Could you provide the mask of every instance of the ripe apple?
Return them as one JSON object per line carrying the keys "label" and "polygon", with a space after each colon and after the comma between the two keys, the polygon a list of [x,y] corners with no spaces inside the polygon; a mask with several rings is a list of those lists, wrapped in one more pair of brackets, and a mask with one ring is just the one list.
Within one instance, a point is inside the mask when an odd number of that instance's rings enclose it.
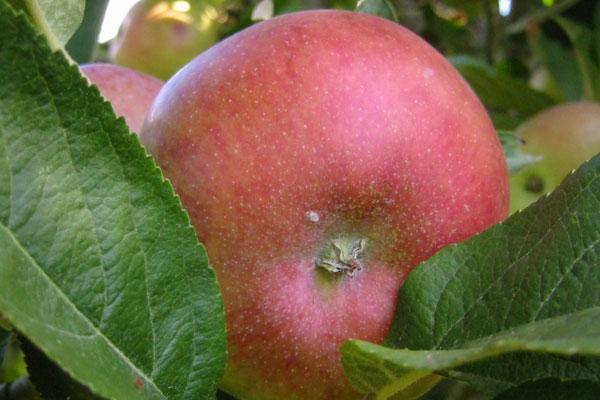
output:
{"label": "ripe apple", "polygon": [[514,175],[510,177],[511,199],[510,206],[511,212],[515,212],[526,207],[540,196],[553,190],[571,171],[590,158],[600,152],[600,104],[588,102],[578,102],[559,105],[546,110],[530,119],[517,128],[515,134],[522,139],[524,152],[541,157],[541,161],[536,163]]}
{"label": "ripe apple", "polygon": [[382,342],[394,313],[398,290],[410,270],[445,245],[465,239],[506,217],[508,206],[508,177],[501,146],[484,108],[462,78],[439,53],[410,31],[386,20],[359,13],[320,10],[288,14],[248,28],[203,53],[178,72],[160,92],[143,127],[141,139],[171,181],[189,213],[199,238],[205,245],[221,285],[226,310],[229,358],[222,388],[241,399],[338,400],[359,398],[344,376],[338,348],[349,337]]}
{"label": "ripe apple", "polygon": [[127,124],[132,132],[140,133],[144,119],[149,108],[162,86],[163,82],[155,78],[145,74],[122,67],[110,64],[96,63],[98,64],[87,64],[80,67],[82,72],[91,82],[97,86],[101,94],[110,101],[116,114],[125,118]]}
{"label": "ripe apple", "polygon": [[219,13],[216,7],[208,0],[200,1],[142,0],[132,7],[121,26],[117,37],[110,47],[109,54],[111,59],[114,63],[132,68],[166,80],[181,67],[201,52],[215,43],[218,39]]}

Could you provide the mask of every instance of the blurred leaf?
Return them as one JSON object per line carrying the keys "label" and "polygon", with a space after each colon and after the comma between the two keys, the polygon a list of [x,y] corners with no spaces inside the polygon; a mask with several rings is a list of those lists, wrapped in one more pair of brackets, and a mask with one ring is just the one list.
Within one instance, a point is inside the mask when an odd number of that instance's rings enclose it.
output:
{"label": "blurred leaf", "polygon": [[556,104],[554,100],[544,93],[535,90],[529,87],[525,82],[506,76],[498,74],[492,67],[485,63],[467,56],[449,57],[449,61],[456,67],[473,89],[485,106],[492,111],[504,110],[514,114],[518,114],[521,119],[525,119],[550,106]]}
{"label": "blurred leaf", "polygon": [[269,19],[273,17],[274,11],[274,5],[272,0],[261,0],[255,7],[252,12],[251,17],[252,21],[261,21]]}
{"label": "blurred leaf", "polygon": [[497,112],[492,110],[488,110],[489,114],[494,126],[498,130],[507,130],[511,131],[515,129],[523,122],[524,118],[515,113],[507,112]]}
{"label": "blurred leaf", "polygon": [[5,384],[0,384],[0,400],[42,400],[41,398],[27,377],[23,377],[13,382]]}
{"label": "blurred leaf", "polygon": [[419,33],[425,28],[425,17],[420,3],[415,0],[358,0],[356,7],[356,11],[385,18],[400,24],[413,31]]}
{"label": "blurred leaf", "polygon": [[571,53],[567,51],[557,42],[550,39],[542,32],[540,32],[537,39],[536,48],[543,63],[549,72],[552,78],[560,90],[565,100],[572,101],[576,101],[583,98],[584,86],[583,78],[577,62]]}
{"label": "blurred leaf", "polygon": [[95,395],[86,387],[74,380],[56,365],[36,347],[25,338],[21,338],[20,342],[24,352],[29,374],[29,380],[45,400],[61,400],[65,399],[74,400],[88,400],[101,399]]}
{"label": "blurred leaf", "polygon": [[378,16],[393,21],[397,23],[399,22],[398,16],[394,5],[391,0],[359,0],[356,7],[356,11],[362,13]]}
{"label": "blurred leaf", "polygon": [[0,311],[12,325],[69,374],[103,397],[114,399],[212,399],[222,376],[226,356],[223,305],[214,273],[208,266],[206,254],[198,242],[178,199],[153,162],[142,149],[135,135],[129,133],[123,119],[116,119],[111,107],[64,58],[61,53],[53,52],[22,16],[18,17],[0,0],[0,178],[0,182],[10,183],[0,195]]}
{"label": "blurred leaf", "polygon": [[594,21],[594,35],[595,51],[596,59],[600,64],[600,1],[595,8]]}
{"label": "blurred leaf", "polygon": [[0,367],[3,363],[4,356],[6,349],[6,347],[8,343],[8,340],[10,336],[11,332],[0,328]]}
{"label": "blurred leaf", "polygon": [[92,61],[92,57],[96,48],[99,34],[108,2],[108,0],[87,0],[85,3],[85,9],[82,23],[66,45],[66,50],[76,62],[80,64]]}
{"label": "blurred leaf", "polygon": [[511,133],[503,130],[499,130],[498,133],[503,149],[509,170],[509,173],[513,174],[519,171],[525,167],[536,163],[540,161],[542,157],[533,155],[522,151],[523,141]]}
{"label": "blurred leaf", "polygon": [[26,375],[26,367],[23,355],[15,333],[11,333],[6,339],[5,343],[0,342],[0,346],[2,346],[0,357],[0,382],[11,382],[22,376]]}
{"label": "blurred leaf", "polygon": [[[600,357],[568,356],[574,353],[599,354],[600,327],[596,322],[600,303],[600,230],[600,154],[584,164],[547,197],[542,198],[526,209],[461,244],[448,246],[412,271],[402,286],[394,319],[384,346],[401,350],[393,351],[371,346],[349,355],[347,346],[342,356],[355,362],[349,366],[350,377],[363,390],[383,387],[399,378],[414,380],[441,368],[445,375],[470,383],[485,394],[494,395],[530,380],[549,378],[600,381]],[[480,348],[486,346],[492,359],[461,366],[455,363],[458,357],[470,356],[469,364],[484,354]],[[565,355],[552,355],[526,352],[517,350],[547,351]],[[518,352],[501,355],[498,350],[511,347]],[[360,362],[363,378],[359,378],[354,367]]]}
{"label": "blurred leaf", "polygon": [[550,400],[598,400],[600,397],[600,384],[595,382],[583,381],[562,381],[558,379],[549,378],[526,383],[508,390],[495,397],[494,400],[533,400],[537,399]]}
{"label": "blurred leaf", "polygon": [[585,97],[590,100],[600,100],[600,69],[592,60],[592,55],[595,50],[594,41],[594,36],[592,32],[584,26],[560,17],[556,17],[555,19],[565,32],[571,41],[575,51],[575,56],[579,66],[579,69],[583,79],[583,93]]}
{"label": "blurred leaf", "polygon": [[547,20],[554,18],[578,2],[580,0],[557,0],[553,6],[549,7],[540,7],[536,8],[530,13],[520,18],[509,25],[506,29],[506,34],[517,34],[522,32],[529,26],[535,23],[539,24]]}
{"label": "blurred leaf", "polygon": [[378,399],[387,399],[403,393],[404,388],[436,372],[455,369],[463,365],[472,363],[481,359],[495,357],[501,354],[519,351],[536,351],[568,355],[577,354],[600,355],[600,306],[578,312],[538,321],[516,327],[509,330],[474,341],[463,343],[456,349],[427,351],[394,350],[367,342],[355,340],[348,341],[342,347],[342,359],[345,370],[354,386],[364,392],[378,392]]}
{"label": "blurred leaf", "polygon": [[85,4],[85,0],[11,0],[12,5],[27,12],[33,23],[46,37],[52,49],[55,50],[63,49],[67,42],[75,32],[81,23],[83,19]]}

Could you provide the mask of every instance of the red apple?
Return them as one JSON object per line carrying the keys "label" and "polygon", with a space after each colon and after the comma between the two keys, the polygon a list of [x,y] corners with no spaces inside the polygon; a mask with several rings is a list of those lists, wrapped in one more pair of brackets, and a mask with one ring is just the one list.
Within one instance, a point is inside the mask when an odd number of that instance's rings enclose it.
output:
{"label": "red apple", "polygon": [[148,110],[154,99],[163,85],[162,81],[148,75],[122,67],[110,64],[99,64],[87,64],[80,67],[81,71],[91,82],[97,86],[101,94],[110,101],[116,114],[124,117],[129,128],[134,132],[139,133]]}
{"label": "red apple", "polygon": [[359,398],[343,374],[338,347],[349,337],[382,342],[394,312],[398,289],[410,270],[445,245],[465,239],[506,217],[508,207],[507,170],[499,142],[484,108],[460,76],[440,54],[413,33],[392,22],[363,14],[339,11],[312,11],[284,15],[251,27],[208,50],[177,73],[162,89],[144,124],[142,140],[174,185],[184,204],[218,274],[224,299],[228,329],[229,360],[222,388],[242,399],[334,400]]}
{"label": "red apple", "polygon": [[166,80],[181,67],[201,52],[215,43],[218,38],[219,12],[215,6],[220,0],[181,1],[167,0],[141,0],[130,10],[121,26],[117,37],[110,47],[110,57],[114,63],[132,68]]}
{"label": "red apple", "polygon": [[541,158],[541,161],[536,163],[514,175],[510,177],[511,193],[511,213],[526,207],[540,196],[553,190],[571,171],[590,158],[600,152],[600,104],[588,102],[578,102],[559,105],[546,110],[523,123],[514,133],[523,140],[522,151]]}

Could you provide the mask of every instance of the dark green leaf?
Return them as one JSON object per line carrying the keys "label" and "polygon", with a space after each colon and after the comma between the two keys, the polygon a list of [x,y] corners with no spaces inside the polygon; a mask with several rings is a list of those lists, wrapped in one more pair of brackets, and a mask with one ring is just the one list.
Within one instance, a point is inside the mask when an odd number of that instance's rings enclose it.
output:
{"label": "dark green leaf", "polygon": [[544,93],[532,89],[524,82],[498,73],[490,66],[484,63],[465,56],[451,57],[450,61],[464,77],[487,108],[495,111],[502,110],[518,114],[522,120],[556,103],[553,99]]}
{"label": "dark green leaf", "polygon": [[8,343],[8,340],[10,336],[11,332],[0,328],[0,367],[3,363],[4,356],[6,349],[6,347]]}
{"label": "dark green leaf", "polygon": [[530,382],[502,393],[493,400],[530,400],[534,399],[553,400],[596,400],[600,398],[600,384],[594,382],[584,381],[571,381],[563,382],[557,379],[545,379],[537,381]]}
{"label": "dark green leaf", "polygon": [[223,306],[215,276],[179,202],[153,162],[144,152],[135,136],[129,133],[122,119],[116,119],[110,106],[59,53],[53,53],[22,16],[17,18],[0,0],[0,178],[0,182],[10,183],[0,195],[0,312],[17,329],[70,375],[91,388],[94,393],[110,399],[212,399],[222,375],[225,361],[225,340]]}
{"label": "dark green leaf", "polygon": [[464,366],[456,370],[448,371],[448,376],[468,383],[479,392],[494,396],[508,390],[533,381],[548,379],[559,379],[563,381],[582,380],[596,383],[600,381],[600,357],[568,356],[552,355],[532,352],[517,352],[503,355]]}
{"label": "dark green leaf", "polygon": [[415,32],[420,33],[425,27],[425,17],[421,4],[415,0],[358,0],[356,7],[356,11],[377,16],[388,19],[394,22],[398,23]]}
{"label": "dark green leaf", "polygon": [[546,37],[543,32],[539,32],[536,48],[543,63],[549,72],[553,80],[560,90],[565,100],[574,101],[579,100],[583,98],[584,84],[582,75],[574,56],[565,49],[557,42]]}
{"label": "dark green leaf", "polygon": [[592,55],[595,50],[593,33],[586,27],[561,17],[556,17],[555,19],[565,32],[571,41],[575,50],[575,54],[583,80],[584,96],[590,100],[600,100],[600,69],[592,60]]}
{"label": "dark green leaf", "polygon": [[[600,383],[600,357],[567,356],[574,353],[596,354],[600,346],[596,312],[600,303],[600,174],[600,155],[581,166],[549,196],[541,199],[525,210],[462,244],[449,246],[419,266],[409,275],[400,292],[397,311],[385,345],[399,350],[394,351],[371,347],[356,354],[348,354],[349,349],[356,350],[357,344],[348,343],[343,357],[352,357],[356,365],[364,365],[362,382],[353,376],[361,389],[386,387],[399,381],[406,383],[426,376],[434,369],[454,378],[469,382],[487,394],[496,394],[528,380],[547,378],[588,380]],[[499,338],[505,346],[514,346],[516,342],[511,332],[517,332],[519,345],[513,348],[518,353],[502,355],[488,362],[482,361],[470,364],[483,354],[477,347]],[[472,357],[465,367],[451,363],[466,355]],[[522,350],[549,351],[560,355],[530,354]],[[500,347],[496,342],[491,355]]]}
{"label": "dark green leaf", "polygon": [[523,151],[522,150],[523,141],[508,131],[498,130],[498,134],[501,142],[509,170],[511,174],[519,171],[525,167],[536,163],[540,161],[541,157],[530,154]]}
{"label": "dark green leaf", "polygon": [[593,40],[595,44],[595,53],[597,62],[600,63],[600,1],[595,8],[594,23],[594,38]]}
{"label": "dark green leaf", "polygon": [[451,371],[465,365],[487,358],[495,357],[501,354],[522,351],[535,351],[566,355],[579,354],[600,356],[600,306],[583,311],[529,323],[479,340],[463,343],[457,348],[446,350],[395,350],[363,341],[349,341],[342,346],[342,359],[346,372],[356,387],[365,392],[377,392],[380,399],[387,399],[395,395],[402,394],[405,389],[418,381],[422,381],[436,372]]}
{"label": "dark green leaf", "polygon": [[516,21],[510,24],[506,29],[506,33],[511,34],[515,34],[523,32],[528,27],[535,23],[541,23],[558,15],[579,1],[580,0],[558,0],[550,8],[542,7],[534,8],[534,11],[520,18]]}
{"label": "dark green leaf", "polygon": [[571,175],[548,197],[543,198],[525,210],[462,244],[449,246],[415,269],[407,279],[401,292],[395,320],[388,342],[413,349],[451,348],[470,339],[477,339],[510,328],[542,319],[563,315],[600,305],[600,268],[597,268],[600,236],[600,210],[598,196],[600,192],[600,157],[595,157]]}

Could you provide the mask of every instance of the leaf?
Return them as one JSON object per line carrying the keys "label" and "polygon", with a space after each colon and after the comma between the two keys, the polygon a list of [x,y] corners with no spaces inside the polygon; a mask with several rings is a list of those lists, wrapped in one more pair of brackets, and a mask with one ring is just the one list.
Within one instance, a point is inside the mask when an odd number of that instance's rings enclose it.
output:
{"label": "leaf", "polygon": [[251,21],[260,21],[267,20],[273,17],[274,13],[274,5],[272,0],[261,0],[254,8],[251,15]]}
{"label": "leaf", "polygon": [[565,32],[571,41],[575,51],[575,55],[584,84],[584,97],[590,100],[600,100],[600,68],[592,61],[591,57],[595,48],[593,41],[594,41],[593,33],[586,27],[561,17],[556,17],[555,20]]}
{"label": "leaf", "polygon": [[509,171],[512,174],[517,172],[528,166],[541,161],[542,157],[540,156],[535,156],[529,153],[522,151],[523,141],[508,131],[498,130],[497,132],[504,151],[504,155],[506,159]]}
{"label": "leaf", "polygon": [[47,38],[50,45],[53,50],[58,50],[64,47],[80,25],[83,19],[85,4],[85,0],[12,0],[13,5],[26,11],[34,24]]}
{"label": "leaf", "polygon": [[223,374],[226,346],[222,300],[214,274],[179,202],[153,162],[144,152],[135,135],[129,134],[123,120],[115,117],[111,107],[60,53],[51,53],[43,38],[36,35],[23,16],[18,17],[0,0],[0,178],[0,182],[9,184],[0,195],[0,312],[18,330],[70,375],[90,388],[96,394],[111,399],[212,399]]}
{"label": "leaf", "polygon": [[423,31],[426,23],[424,13],[422,8],[422,4],[414,0],[359,0],[356,5],[356,11],[367,14],[378,16],[400,24],[413,31],[418,33]]}
{"label": "leaf", "polygon": [[556,1],[552,7],[535,8],[534,11],[520,18],[506,27],[506,34],[517,34],[523,32],[528,27],[535,23],[539,24],[558,15],[579,1],[580,0],[564,0],[560,1]]}
{"label": "leaf", "polygon": [[575,381],[563,382],[557,379],[545,379],[537,381],[530,382],[504,392],[493,400],[528,400],[532,399],[555,400],[597,400],[600,396],[600,384],[587,381]]}
{"label": "leaf", "polygon": [[520,117],[523,120],[554,104],[554,100],[544,93],[532,89],[524,82],[498,73],[490,66],[480,61],[464,56],[455,56],[448,60],[454,65],[469,84],[486,107],[487,108],[494,111],[502,110],[511,112],[513,114],[517,113]]}
{"label": "leaf", "polygon": [[354,340],[346,342],[342,347],[342,359],[346,373],[358,389],[367,392],[378,392],[378,398],[387,399],[402,392],[397,392],[398,388],[402,389],[418,380],[422,380],[434,373],[449,370],[487,358],[495,357],[501,354],[519,351],[534,351],[568,355],[579,354],[600,355],[600,307],[594,307],[583,311],[526,324],[479,340],[463,343],[460,347],[447,350],[415,351],[403,349],[394,350],[367,342]]}
{"label": "leaf", "polygon": [[[566,179],[550,196],[542,198],[525,210],[461,244],[448,246],[412,271],[401,288],[396,312],[385,346],[397,349],[422,350],[448,350],[444,357],[455,355],[454,351],[463,349],[500,332],[535,327],[540,323],[554,323],[570,314],[581,317],[580,311],[600,306],[600,174],[600,155],[586,163]],[[482,361],[445,372],[447,376],[469,382],[485,393],[493,395],[529,380],[548,378],[589,380],[600,383],[600,357],[531,354],[523,351],[499,356],[491,361]],[[564,332],[555,327],[547,327],[548,335],[564,334],[567,354],[584,348],[582,334],[588,333],[591,341],[597,341],[600,333],[586,330],[598,327],[578,324],[572,329],[566,324]],[[368,383],[362,383],[363,390],[369,384],[377,389],[383,385],[380,370],[363,370]],[[527,349],[563,353],[545,344]],[[590,353],[600,345],[587,342],[585,353]],[[391,354],[379,355],[382,364],[394,352],[387,350]]]}
{"label": "leaf", "polygon": [[399,22],[398,16],[394,5],[391,0],[360,0],[357,2],[356,11],[358,12],[378,16],[393,21],[397,23]]}
{"label": "leaf", "polygon": [[27,377],[22,377],[15,381],[5,384],[0,384],[0,400],[42,400],[41,398]]}
{"label": "leaf", "polygon": [[594,18],[594,38],[593,40],[595,44],[595,51],[596,59],[600,64],[600,3],[598,3],[595,9]]}
{"label": "leaf", "polygon": [[4,356],[6,349],[7,344],[8,346],[8,341],[11,334],[11,332],[0,328],[0,370],[3,363]]}
{"label": "leaf", "polygon": [[547,38],[543,32],[539,32],[536,48],[540,58],[563,95],[565,100],[574,101],[582,99],[583,95],[584,85],[583,79],[577,62],[574,57],[557,42]]}

